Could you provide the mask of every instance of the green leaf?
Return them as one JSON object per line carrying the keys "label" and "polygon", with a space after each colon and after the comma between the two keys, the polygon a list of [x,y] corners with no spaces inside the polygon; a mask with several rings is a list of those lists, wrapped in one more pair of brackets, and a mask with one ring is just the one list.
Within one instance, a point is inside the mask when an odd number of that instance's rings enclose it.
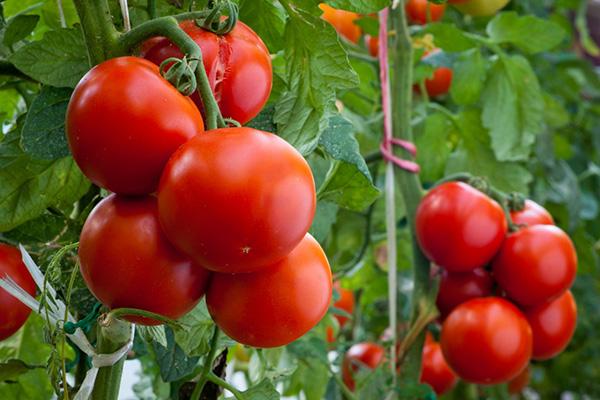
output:
{"label": "green leaf", "polygon": [[544,101],[543,117],[545,122],[552,128],[560,128],[566,126],[570,121],[570,116],[564,105],[558,100],[550,94],[544,91],[542,94]]}
{"label": "green leaf", "polygon": [[434,393],[433,389],[428,385],[423,383],[419,383],[412,381],[406,381],[404,382],[400,382],[396,388],[397,393],[400,395],[400,399],[424,398],[428,398],[427,396]]}
{"label": "green leaf", "polygon": [[391,0],[327,0],[323,2],[332,7],[337,9],[341,9],[358,13],[374,13],[379,11],[391,4]]}
{"label": "green leaf", "polygon": [[275,105],[271,105],[266,107],[257,115],[245,126],[267,132],[273,133],[277,133],[277,128],[273,121],[273,117],[275,112]]}
{"label": "green leaf", "polygon": [[151,343],[156,343],[160,344],[163,348],[167,348],[168,345],[166,335],[165,326],[163,325],[149,326],[139,325],[137,330],[139,334],[146,342]]}
{"label": "green leaf", "polygon": [[327,365],[329,362],[327,356],[328,351],[325,342],[321,338],[312,336],[307,339],[303,338],[297,340],[287,345],[288,352],[294,356],[303,359],[314,358],[318,359]]}
{"label": "green leaf", "polygon": [[359,83],[358,77],[349,64],[347,55],[338,38],[334,28],[324,21],[299,8],[292,9],[288,4],[289,19],[285,31],[285,53],[287,89],[277,102],[274,120],[278,127],[278,134],[293,145],[304,155],[309,154],[317,146],[319,137],[327,127],[329,118],[337,114],[336,101],[336,89],[345,89],[356,87]]}
{"label": "green leaf", "polygon": [[298,364],[298,367],[290,379],[290,386],[283,395],[286,396],[297,394],[301,391],[304,392],[306,400],[323,400],[330,379],[328,366],[314,359],[308,359]]}
{"label": "green leaf", "polygon": [[325,241],[331,230],[332,225],[336,222],[337,217],[337,213],[339,209],[338,205],[327,201],[319,200],[317,203],[315,216],[309,231],[315,238],[315,239],[321,243]]}
{"label": "green leaf", "polygon": [[276,53],[284,47],[283,35],[285,24],[285,11],[275,3],[269,0],[242,0],[240,6],[240,12],[239,17],[241,21],[245,23],[258,34],[272,54]]}
{"label": "green leaf", "polygon": [[6,362],[0,364],[0,383],[8,380],[12,380],[16,377],[24,374],[33,369],[40,368],[45,368],[42,366],[32,366],[27,364],[20,360],[15,359],[11,359]]}
{"label": "green leaf", "polygon": [[26,38],[32,33],[39,21],[40,17],[36,15],[20,15],[10,20],[6,29],[2,43],[7,47],[12,48],[12,45]]}
{"label": "green leaf", "polygon": [[544,102],[538,80],[527,59],[521,56],[503,57],[497,59],[491,71],[482,94],[483,112],[482,117],[483,125],[490,130],[492,148],[499,161],[508,161],[527,160],[537,135],[541,130]]}
{"label": "green leaf", "polygon": [[210,349],[210,343],[214,330],[214,323],[209,314],[206,305],[206,301],[204,297],[199,304],[189,313],[177,321],[190,327],[189,332],[178,330],[175,331],[175,340],[179,346],[183,349],[186,354],[190,356],[199,356],[207,354]]}
{"label": "green leaf", "polygon": [[247,390],[242,392],[246,400],[280,400],[280,395],[275,388],[269,379],[265,379],[257,385],[252,387]]}
{"label": "green leaf", "polygon": [[65,157],[70,155],[70,150],[67,141],[65,127],[66,111],[72,92],[70,88],[55,88],[51,86],[45,86],[42,91],[34,100],[26,118],[22,134],[21,144],[27,154],[35,158],[42,159],[56,159]]}
{"label": "green leaf", "polygon": [[51,242],[56,239],[67,226],[67,219],[61,216],[48,213],[45,213],[36,218],[25,222],[14,229],[4,233],[2,236],[7,240],[15,244],[31,245],[41,243],[46,243]]}
{"label": "green leaf", "polygon": [[420,177],[423,182],[435,182],[443,176],[444,169],[451,149],[448,140],[448,133],[449,129],[448,122],[448,118],[440,111],[428,116],[425,125],[424,132],[415,135],[415,144],[418,148],[418,152],[416,161],[420,166]]}
{"label": "green leaf", "polygon": [[364,34],[369,35],[375,38],[377,38],[379,34],[379,22],[377,18],[368,16],[364,16],[361,18],[357,19],[352,22],[361,28]]}
{"label": "green leaf", "polygon": [[57,87],[70,87],[74,88],[90,67],[82,32],[80,28],[72,29],[59,29],[47,32],[40,41],[30,43],[22,47],[10,56],[9,60],[22,72],[44,84]]}
{"label": "green leaf", "polygon": [[168,382],[174,382],[190,374],[198,363],[200,357],[190,357],[186,355],[184,351],[175,341],[173,330],[170,328],[166,328],[167,348],[163,347],[155,342],[152,344],[160,370],[163,381]]}
{"label": "green leaf", "polygon": [[466,33],[452,25],[440,23],[435,24],[431,24],[422,32],[431,33],[434,37],[434,42],[436,46],[448,52],[459,52],[468,50],[475,47],[475,42],[464,34]]}
{"label": "green leaf", "polygon": [[553,22],[530,16],[519,17],[515,12],[504,12],[496,15],[488,24],[486,29],[487,33],[494,43],[501,44],[510,43],[527,53],[534,54],[553,49],[555,47],[560,44],[565,37],[566,33],[561,26]]}
{"label": "green leaf", "polygon": [[524,167],[517,163],[497,161],[491,150],[487,139],[486,130],[482,125],[480,111],[475,108],[468,108],[457,115],[456,122],[458,128],[456,133],[461,139],[455,151],[450,155],[444,172],[448,175],[460,172],[469,172],[478,176],[487,176],[492,184],[499,189],[507,192],[516,191],[526,194],[529,192],[529,184],[533,179],[532,174]]}
{"label": "green leaf", "polygon": [[486,63],[479,50],[475,48],[462,52],[454,64],[452,84],[450,90],[453,100],[460,105],[469,105],[474,103],[479,100],[483,85],[486,73]]}

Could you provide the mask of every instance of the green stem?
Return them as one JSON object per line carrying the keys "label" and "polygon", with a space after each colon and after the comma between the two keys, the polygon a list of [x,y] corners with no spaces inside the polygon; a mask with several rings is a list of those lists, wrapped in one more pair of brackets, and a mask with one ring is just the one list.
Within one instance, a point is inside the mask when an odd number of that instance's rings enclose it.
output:
{"label": "green stem", "polygon": [[217,376],[212,372],[207,373],[207,380],[228,390],[234,395],[236,399],[244,400],[245,398],[241,392],[232,385],[227,382],[223,379]]}
{"label": "green stem", "polygon": [[501,191],[493,187],[490,187],[490,197],[498,202],[502,208],[508,223],[509,232],[515,232],[519,230],[521,226],[513,224],[510,212],[509,207],[507,203],[508,195]]}
{"label": "green stem", "polygon": [[118,37],[118,33],[113,23],[107,0],[73,0],[82,28],[89,59],[90,65],[92,67],[106,60],[117,56],[116,52],[118,49],[117,43]]}
{"label": "green stem", "polygon": [[28,76],[23,73],[14,66],[10,61],[4,60],[0,60],[0,75],[7,76],[12,76],[27,80],[32,82],[36,82],[35,80]]}
{"label": "green stem", "polygon": [[351,391],[339,375],[335,373],[331,372],[333,378],[338,385],[342,391],[343,395],[349,400],[356,400],[357,398],[355,394]]}
{"label": "green stem", "polygon": [[[118,400],[120,384],[126,355],[124,355],[118,362],[111,366],[100,368],[97,376],[92,395],[92,400]],[[97,350],[99,354],[110,354],[115,352],[125,345],[130,338],[131,330],[131,323],[113,318],[110,326],[106,327],[98,324],[98,331]]]}
{"label": "green stem", "polygon": [[208,375],[212,374],[212,365],[214,361],[218,345],[219,336],[220,330],[215,324],[215,329],[212,337],[210,351],[206,358],[205,363],[201,372],[200,377],[195,388],[190,400],[198,400],[206,383],[210,380]]}
{"label": "green stem", "polygon": [[147,9],[148,15],[150,20],[152,20],[156,18],[156,0],[148,0]]}
{"label": "green stem", "polygon": [[164,323],[171,327],[175,329],[185,329],[185,326],[177,321],[159,314],[143,310],[130,308],[118,308],[106,313],[104,317],[101,316],[101,323],[109,326],[116,317],[125,316],[135,316],[154,319]]}

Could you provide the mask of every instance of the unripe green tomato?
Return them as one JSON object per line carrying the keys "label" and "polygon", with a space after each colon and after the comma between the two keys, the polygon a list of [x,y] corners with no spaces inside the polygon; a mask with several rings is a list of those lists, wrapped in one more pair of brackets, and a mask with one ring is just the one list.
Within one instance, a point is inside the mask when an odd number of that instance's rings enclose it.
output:
{"label": "unripe green tomato", "polygon": [[510,0],[472,0],[463,3],[457,4],[452,4],[456,9],[465,14],[478,17],[483,16],[489,16],[494,14],[508,4]]}

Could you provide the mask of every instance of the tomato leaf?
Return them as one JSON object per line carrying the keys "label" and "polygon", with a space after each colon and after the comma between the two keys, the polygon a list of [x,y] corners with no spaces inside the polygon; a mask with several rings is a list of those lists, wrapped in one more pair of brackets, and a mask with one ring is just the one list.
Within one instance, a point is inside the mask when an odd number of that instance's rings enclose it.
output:
{"label": "tomato leaf", "polygon": [[185,316],[179,319],[178,321],[190,327],[189,332],[178,330],[175,331],[175,340],[188,356],[199,356],[207,354],[210,349],[210,343],[214,328],[214,323],[208,311],[204,297],[199,304],[189,313]]}
{"label": "tomato leaf", "polygon": [[494,153],[499,161],[508,161],[527,160],[536,137],[541,130],[544,102],[538,80],[529,62],[522,56],[505,57],[498,58],[494,64],[488,77],[482,95],[483,110],[482,117],[483,125],[490,130],[491,143]]}
{"label": "tomato leaf", "polygon": [[510,43],[527,53],[533,54],[538,53],[552,49],[561,43],[567,34],[560,25],[550,21],[537,18],[534,16],[519,17],[515,12],[504,12],[496,15],[488,24],[486,30],[487,33],[494,43],[501,44]]}
{"label": "tomato leaf", "polygon": [[421,180],[425,182],[434,182],[442,178],[446,162],[451,150],[448,139],[449,126],[447,117],[439,111],[428,116],[425,122],[425,126],[422,133],[415,129],[415,144],[418,148],[418,152],[416,161],[421,167],[420,174]]}
{"label": "tomato leaf", "polygon": [[38,368],[43,368],[45,367],[40,365],[36,366],[29,365],[20,360],[16,359],[11,359],[6,362],[0,364],[0,382],[11,380],[18,376],[26,373],[30,370]]}
{"label": "tomato leaf", "polygon": [[47,32],[42,40],[30,43],[20,48],[8,58],[20,71],[44,84],[59,87],[75,87],[79,81],[90,68],[82,33],[80,28],[72,29],[59,29]]}
{"label": "tomato leaf", "polygon": [[285,24],[285,11],[275,3],[269,0],[242,0],[240,6],[240,13],[239,17],[241,21],[245,23],[258,34],[272,54],[276,53],[284,47],[283,35]]}
{"label": "tomato leaf", "polygon": [[21,144],[26,153],[35,158],[42,159],[56,159],[65,157],[70,155],[70,150],[66,139],[65,122],[67,108],[72,92],[70,88],[55,88],[51,86],[45,86],[42,91],[34,100],[26,118],[22,133]]}
{"label": "tomato leaf", "polygon": [[327,364],[329,363],[327,356],[327,347],[321,338],[313,336],[308,338],[301,338],[287,345],[288,352],[296,357],[304,359],[315,358]]}
{"label": "tomato leaf", "polygon": [[139,334],[146,342],[151,343],[156,343],[160,344],[163,348],[167,348],[168,345],[166,336],[165,325],[150,326],[146,326],[140,325],[137,328]]}
{"label": "tomato leaf", "polygon": [[399,383],[395,390],[400,395],[400,399],[419,398],[428,398],[427,396],[434,393],[433,389],[428,385],[423,383],[419,383],[412,381],[406,381]]}
{"label": "tomato leaf", "polygon": [[379,11],[391,4],[391,0],[327,0],[323,2],[334,8],[359,13],[374,13]]}
{"label": "tomato leaf", "polygon": [[46,243],[51,242],[58,237],[67,226],[67,221],[64,217],[48,213],[44,213],[37,218],[25,222],[14,229],[3,233],[2,237],[13,245],[17,245],[20,243],[24,245],[31,245],[39,243]]}
{"label": "tomato leaf", "polygon": [[190,374],[191,372],[198,363],[200,357],[189,357],[179,345],[175,341],[173,330],[168,327],[165,330],[167,342],[167,348],[164,347],[155,342],[152,344],[160,370],[162,379],[166,382],[174,382]]}
{"label": "tomato leaf", "polygon": [[17,15],[9,21],[2,42],[6,46],[10,48],[16,43],[26,38],[32,33],[40,19],[40,17],[36,15]]}
{"label": "tomato leaf", "polygon": [[301,391],[304,393],[306,400],[320,400],[324,398],[327,387],[330,380],[328,366],[314,359],[307,359],[306,362],[302,362],[298,363],[298,367],[290,379],[288,387],[284,393],[284,396],[298,395]]}
{"label": "tomato leaf", "polygon": [[337,213],[339,209],[339,205],[323,200],[317,201],[316,213],[309,231],[315,238],[315,239],[321,243],[326,239],[330,232],[332,225],[337,221]]}
{"label": "tomato leaf", "polygon": [[475,48],[462,52],[454,64],[452,84],[450,90],[453,100],[460,105],[469,105],[474,103],[479,100],[486,74],[486,63],[479,50]]}
{"label": "tomato leaf", "polygon": [[433,24],[430,24],[423,32],[431,33],[434,37],[434,42],[436,46],[448,52],[456,52],[465,51],[475,47],[475,42],[464,34],[464,32],[452,25],[440,23]]}
{"label": "tomato leaf", "polygon": [[254,386],[243,392],[243,398],[247,400],[280,400],[280,395],[275,388],[269,379],[265,379],[258,384]]}
{"label": "tomato leaf", "polygon": [[277,133],[277,128],[273,121],[273,117],[275,112],[275,105],[269,105],[263,109],[260,113],[253,118],[246,126],[259,130],[272,133]]}

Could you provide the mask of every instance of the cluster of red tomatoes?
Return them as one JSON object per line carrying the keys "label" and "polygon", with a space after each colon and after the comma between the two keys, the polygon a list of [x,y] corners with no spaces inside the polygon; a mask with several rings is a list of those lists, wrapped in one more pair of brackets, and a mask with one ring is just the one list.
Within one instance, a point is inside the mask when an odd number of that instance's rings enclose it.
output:
{"label": "cluster of red tomatoes", "polygon": [[553,219],[545,209],[530,200],[526,200],[524,210],[511,212],[512,222],[520,227],[517,231],[509,233],[507,219],[501,206],[482,192],[462,182],[449,182],[437,186],[424,197],[417,210],[415,225],[418,242],[425,255],[441,269],[441,279],[437,302],[443,322],[440,338],[441,348],[445,359],[453,371],[462,379],[468,382],[485,385],[508,382],[524,371],[531,359],[543,360],[556,356],[567,346],[573,334],[576,323],[576,304],[569,289],[576,275],[577,259],[574,247],[567,234],[554,225]]}
{"label": "cluster of red tomatoes", "polygon": [[[166,38],[156,38],[144,44],[140,54],[148,59],[130,56],[107,60],[90,70],[77,86],[68,107],[66,127],[69,146],[78,166],[92,182],[113,193],[101,201],[90,214],[81,233],[79,252],[81,273],[91,292],[109,308],[136,308],[178,319],[194,308],[205,293],[209,312],[217,325],[232,338],[243,344],[258,347],[277,347],[293,341],[311,329],[326,313],[332,293],[331,274],[327,259],[319,244],[307,233],[315,213],[316,202],[314,180],[307,162],[290,144],[273,134],[245,127],[233,127],[204,131],[202,102],[196,93],[190,99],[183,96],[160,75],[157,64],[170,57],[182,57],[181,51]],[[230,34],[218,35],[202,30],[191,20],[179,25],[200,47],[212,91],[223,116],[244,123],[256,115],[265,104],[271,88],[272,71],[268,50],[256,34],[240,22]],[[150,325],[159,323],[147,317],[129,316],[129,321]]]}

